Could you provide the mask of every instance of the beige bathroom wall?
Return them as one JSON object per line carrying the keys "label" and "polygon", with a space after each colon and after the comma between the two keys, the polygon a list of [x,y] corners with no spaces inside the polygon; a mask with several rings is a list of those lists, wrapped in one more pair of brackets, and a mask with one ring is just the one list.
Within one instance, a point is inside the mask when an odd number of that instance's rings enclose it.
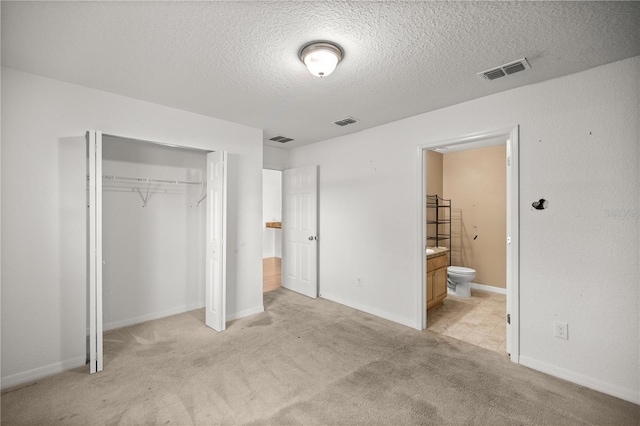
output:
{"label": "beige bathroom wall", "polygon": [[[436,195],[443,196],[443,154],[433,151],[427,151],[426,160],[427,171],[426,176],[426,186],[428,195]],[[436,219],[436,213],[435,209],[426,209],[427,221],[431,221]],[[428,224],[427,227],[427,235],[433,235],[436,231],[436,225]],[[433,241],[428,241],[426,246],[435,246],[437,242]],[[441,242],[437,245],[447,247],[449,246],[448,242]]]}
{"label": "beige bathroom wall", "polygon": [[443,197],[452,199],[452,231],[451,248],[452,264],[476,269],[476,277],[473,282],[502,288],[506,287],[506,144],[465,151],[443,154]]}
{"label": "beige bathroom wall", "polygon": [[427,193],[429,195],[436,195],[443,196],[443,154],[429,150],[426,157],[427,171],[426,181]]}

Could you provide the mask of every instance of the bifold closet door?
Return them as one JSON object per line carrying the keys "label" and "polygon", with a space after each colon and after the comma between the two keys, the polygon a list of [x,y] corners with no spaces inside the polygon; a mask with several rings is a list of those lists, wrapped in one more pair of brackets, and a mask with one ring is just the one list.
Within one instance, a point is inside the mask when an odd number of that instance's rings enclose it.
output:
{"label": "bifold closet door", "polygon": [[207,171],[206,252],[205,324],[216,331],[224,331],[226,326],[226,248],[227,234],[226,230],[227,216],[227,152],[221,151],[207,154]]}
{"label": "bifold closet door", "polygon": [[86,135],[87,145],[87,160],[88,182],[87,205],[88,209],[87,218],[87,260],[89,303],[89,334],[88,357],[91,373],[102,371],[103,367],[103,327],[102,304],[102,133],[98,131],[88,131]]}

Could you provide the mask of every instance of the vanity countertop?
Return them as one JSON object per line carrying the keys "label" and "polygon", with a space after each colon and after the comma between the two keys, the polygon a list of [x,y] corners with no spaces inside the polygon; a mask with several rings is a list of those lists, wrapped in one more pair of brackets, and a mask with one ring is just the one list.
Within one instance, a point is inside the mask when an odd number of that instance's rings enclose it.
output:
{"label": "vanity countertop", "polygon": [[445,255],[448,253],[449,249],[445,247],[430,247],[427,249],[435,251],[432,253],[427,254],[426,258],[429,259],[434,258]]}

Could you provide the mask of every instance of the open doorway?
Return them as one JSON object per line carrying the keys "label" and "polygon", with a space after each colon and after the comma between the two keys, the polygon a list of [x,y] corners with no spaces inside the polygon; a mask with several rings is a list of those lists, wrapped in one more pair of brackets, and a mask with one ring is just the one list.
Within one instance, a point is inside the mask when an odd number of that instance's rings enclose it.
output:
{"label": "open doorway", "polygon": [[275,281],[280,279],[280,283],[272,281],[273,289],[283,287],[315,299],[319,296],[318,283],[318,165],[308,165],[303,167],[283,170],[263,170],[263,183],[264,187],[263,202],[264,213],[263,238],[263,281],[270,277]]}
{"label": "open doorway", "polygon": [[263,169],[263,292],[267,292],[275,290],[282,286],[282,171]]}
{"label": "open doorway", "polygon": [[517,329],[518,311],[517,207],[518,193],[517,155],[518,133],[517,128],[431,143],[420,147],[422,175],[421,189],[422,233],[421,251],[423,272],[422,301],[423,327],[476,345],[510,354],[513,361],[518,361]]}
{"label": "open doorway", "polygon": [[[432,287],[442,286],[441,291],[428,291],[427,306],[427,326],[429,330],[501,353],[506,353],[506,161],[506,137],[486,141],[487,147],[443,147],[427,151],[427,184],[428,200],[432,201],[427,204],[427,247],[438,252],[427,256],[427,286],[431,277]],[[438,274],[442,274],[442,282],[437,282]]]}

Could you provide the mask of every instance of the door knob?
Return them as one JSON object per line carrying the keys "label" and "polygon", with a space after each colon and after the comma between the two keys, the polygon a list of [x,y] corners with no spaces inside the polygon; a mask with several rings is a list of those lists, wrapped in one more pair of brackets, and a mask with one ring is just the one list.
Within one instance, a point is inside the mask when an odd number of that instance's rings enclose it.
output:
{"label": "door knob", "polygon": [[310,236],[308,239],[311,241],[316,240],[317,240],[317,236]]}

